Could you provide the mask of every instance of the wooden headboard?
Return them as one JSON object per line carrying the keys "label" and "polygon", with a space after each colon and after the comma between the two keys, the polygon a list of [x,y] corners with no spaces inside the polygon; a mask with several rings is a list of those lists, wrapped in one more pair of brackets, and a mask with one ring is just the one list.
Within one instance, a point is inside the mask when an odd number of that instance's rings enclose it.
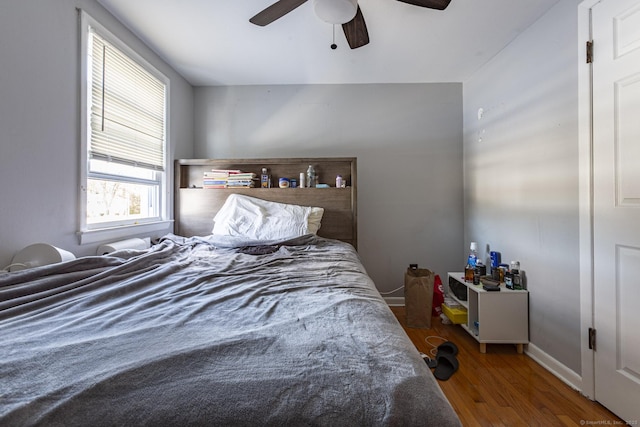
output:
{"label": "wooden headboard", "polygon": [[[175,234],[187,237],[210,235],[213,227],[213,218],[224,203],[229,194],[236,193],[271,201],[304,206],[317,206],[325,209],[320,230],[317,235],[347,242],[357,247],[356,158],[274,158],[270,159],[179,159],[175,161]],[[256,188],[223,188],[203,189],[203,172],[215,169],[228,169],[256,173],[259,178],[262,167],[268,168],[274,188],[259,188],[260,182],[256,182]],[[331,188],[278,188],[278,179],[282,177],[298,179],[300,173],[306,171],[309,165],[313,165],[318,177],[318,182],[328,184]],[[347,188],[335,188],[336,175],[341,175],[346,183]]]}

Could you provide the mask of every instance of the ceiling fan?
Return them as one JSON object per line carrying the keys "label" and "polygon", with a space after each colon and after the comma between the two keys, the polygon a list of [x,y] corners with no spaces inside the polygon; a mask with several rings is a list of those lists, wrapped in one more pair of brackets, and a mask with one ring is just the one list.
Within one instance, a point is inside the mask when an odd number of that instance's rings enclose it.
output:
{"label": "ceiling fan", "polygon": [[[357,0],[314,0],[314,8],[317,15],[323,20],[332,24],[341,24],[346,38],[351,49],[359,48],[369,43],[369,37],[365,21]],[[254,24],[261,26],[265,26],[282,17],[308,1],[309,0],[279,0],[252,17],[249,21]],[[421,7],[442,10],[448,6],[451,0],[397,0],[402,2]]]}

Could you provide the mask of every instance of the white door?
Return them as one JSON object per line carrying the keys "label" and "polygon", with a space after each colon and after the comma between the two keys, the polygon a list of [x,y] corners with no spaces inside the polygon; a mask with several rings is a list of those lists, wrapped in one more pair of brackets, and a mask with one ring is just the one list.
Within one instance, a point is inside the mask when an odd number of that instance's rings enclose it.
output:
{"label": "white door", "polygon": [[595,372],[595,398],[626,421],[638,423],[640,419],[640,0],[604,0],[592,8],[593,49],[593,213],[594,323],[596,331]]}

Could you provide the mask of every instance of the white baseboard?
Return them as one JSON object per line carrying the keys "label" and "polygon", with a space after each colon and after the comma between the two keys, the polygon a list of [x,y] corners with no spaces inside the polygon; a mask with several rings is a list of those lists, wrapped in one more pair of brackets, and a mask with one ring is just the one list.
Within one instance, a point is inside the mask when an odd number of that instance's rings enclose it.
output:
{"label": "white baseboard", "polygon": [[533,344],[529,343],[526,347],[525,353],[544,368],[572,388],[582,393],[582,377],[578,374],[561,363],[549,355]]}
{"label": "white baseboard", "polygon": [[384,297],[385,302],[390,306],[404,306],[405,304],[405,298],[403,297]]}

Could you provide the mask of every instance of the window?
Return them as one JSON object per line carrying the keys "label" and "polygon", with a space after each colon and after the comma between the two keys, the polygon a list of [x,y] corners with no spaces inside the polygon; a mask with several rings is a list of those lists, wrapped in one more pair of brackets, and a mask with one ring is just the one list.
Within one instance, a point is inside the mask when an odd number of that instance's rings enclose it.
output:
{"label": "window", "polygon": [[82,94],[83,98],[82,141],[81,235],[93,231],[158,223],[167,220],[167,130],[168,80],[143,59],[83,12],[81,18],[83,45],[83,73]]}

